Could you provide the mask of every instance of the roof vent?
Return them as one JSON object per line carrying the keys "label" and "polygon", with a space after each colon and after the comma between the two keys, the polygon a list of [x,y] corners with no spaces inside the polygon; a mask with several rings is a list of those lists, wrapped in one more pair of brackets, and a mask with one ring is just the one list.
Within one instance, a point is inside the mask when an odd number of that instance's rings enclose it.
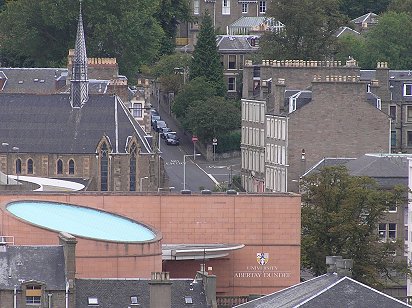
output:
{"label": "roof vent", "polygon": [[237,195],[238,193],[236,190],[230,189],[225,192],[228,194],[233,194]]}
{"label": "roof vent", "polygon": [[185,296],[185,304],[193,304],[193,298],[190,296]]}

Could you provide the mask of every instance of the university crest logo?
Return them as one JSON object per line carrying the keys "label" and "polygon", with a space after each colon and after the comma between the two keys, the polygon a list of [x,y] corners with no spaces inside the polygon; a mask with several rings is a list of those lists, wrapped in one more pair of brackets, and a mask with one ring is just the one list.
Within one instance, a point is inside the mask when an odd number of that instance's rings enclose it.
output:
{"label": "university crest logo", "polygon": [[258,264],[262,265],[262,266],[267,264],[269,259],[269,253],[257,253],[257,260]]}

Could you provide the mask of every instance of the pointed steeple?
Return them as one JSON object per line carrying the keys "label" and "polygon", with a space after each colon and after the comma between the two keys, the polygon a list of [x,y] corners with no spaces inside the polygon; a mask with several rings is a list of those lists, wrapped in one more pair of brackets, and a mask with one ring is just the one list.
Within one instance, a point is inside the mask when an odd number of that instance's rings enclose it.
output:
{"label": "pointed steeple", "polygon": [[80,0],[80,8],[75,47],[75,48],[72,66],[71,91],[71,104],[73,108],[80,108],[87,102],[88,98],[88,88],[87,65],[87,59],[85,39],[83,25],[81,4],[82,0]]}

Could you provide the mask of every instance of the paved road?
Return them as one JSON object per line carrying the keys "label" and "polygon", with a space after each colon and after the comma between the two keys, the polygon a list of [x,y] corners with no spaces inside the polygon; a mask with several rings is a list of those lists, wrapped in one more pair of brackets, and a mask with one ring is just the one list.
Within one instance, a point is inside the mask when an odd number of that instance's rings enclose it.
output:
{"label": "paved road", "polygon": [[[170,146],[166,145],[162,138],[160,147],[165,164],[165,169],[169,177],[169,185],[178,191],[184,189],[184,161],[186,159],[185,178],[185,188],[194,191],[198,191],[202,189],[206,189],[213,190],[218,183],[228,183],[232,176],[240,174],[240,158],[226,159],[213,162],[208,161],[203,157],[196,156],[195,161],[193,158],[193,144],[191,140],[191,135],[185,134],[184,130],[180,127],[175,119],[168,114],[168,109],[161,106],[159,112],[162,118],[168,125],[172,129],[177,132],[181,142],[180,146]],[[184,159],[184,155],[192,155],[188,156]]]}

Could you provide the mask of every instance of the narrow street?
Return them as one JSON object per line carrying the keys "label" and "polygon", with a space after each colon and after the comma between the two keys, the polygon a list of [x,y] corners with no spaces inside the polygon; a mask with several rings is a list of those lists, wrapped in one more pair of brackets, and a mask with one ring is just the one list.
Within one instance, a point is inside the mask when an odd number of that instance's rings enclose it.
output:
{"label": "narrow street", "polygon": [[[165,164],[165,169],[169,177],[169,186],[174,188],[175,191],[179,191],[185,188],[195,192],[204,189],[213,190],[218,183],[227,185],[235,175],[240,175],[240,158],[223,159],[214,161],[207,161],[204,156],[199,156],[193,157],[194,152],[193,143],[191,139],[192,136],[184,131],[179,125],[177,121],[169,114],[169,106],[165,106],[153,104],[163,120],[167,123],[168,127],[175,131],[180,139],[180,146],[168,146],[162,138],[160,142],[160,147]],[[186,161],[186,168],[184,168],[184,161]]]}

